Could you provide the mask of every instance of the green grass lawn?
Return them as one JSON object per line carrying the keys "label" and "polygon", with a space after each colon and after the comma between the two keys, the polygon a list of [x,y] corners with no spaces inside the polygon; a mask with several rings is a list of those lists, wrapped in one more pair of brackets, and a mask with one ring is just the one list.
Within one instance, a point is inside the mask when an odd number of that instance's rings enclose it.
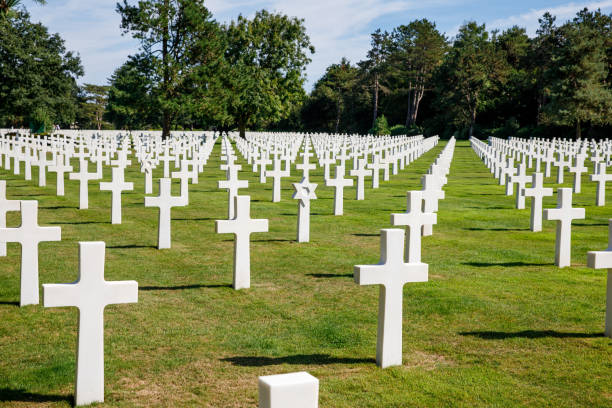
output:
{"label": "green grass lawn", "polygon": [[[39,224],[62,226],[62,241],[40,245],[40,283],[67,283],[77,279],[78,241],[106,241],[106,280],[138,280],[139,303],[108,306],[105,313],[105,406],[122,407],[180,406],[257,407],[257,376],[306,370],[320,380],[320,407],[527,406],[612,406],[612,340],[603,337],[606,271],[586,268],[586,251],[606,249],[612,196],[609,188],[607,207],[595,207],[594,184],[583,178],[583,193],[574,197],[574,206],[586,207],[586,220],[574,221],[572,268],[554,267],[555,223],[544,221],[544,232],[529,232],[529,209],[519,210],[465,141],[457,144],[445,196],[441,203],[433,236],[423,238],[423,261],[429,264],[430,282],[404,286],[404,365],[382,370],[375,365],[378,287],[354,284],[353,265],[379,262],[379,229],[390,228],[390,213],[406,211],[406,191],[420,188],[420,178],[444,146],[443,142],[376,190],[366,187],[366,201],[354,201],[355,188],[345,189],[344,217],[333,217],[333,188],[325,188],[320,168],[310,178],[319,185],[311,209],[311,243],[296,244],[297,201],[290,198],[300,173],[294,170],[291,177],[283,180],[282,203],[272,203],[272,180],[263,186],[244,161],[240,179],[249,179],[249,189],[239,193],[252,195],[251,216],[269,219],[269,232],[251,236],[251,289],[239,291],[232,290],[233,235],[215,234],[214,220],[227,218],[227,191],[217,189],[217,181],[225,177],[219,166],[219,142],[197,185],[190,185],[190,206],[172,209],[172,250],[157,250],[157,209],[143,207],[144,178],[133,164],[125,178],[136,183],[134,191],[123,195],[123,225],[110,225],[110,192],[100,192],[97,183],[90,183],[90,210],[78,210],[78,182],[66,180],[66,197],[55,197],[55,173],[49,173],[47,188],[37,188],[37,169],[33,168],[33,182],[1,169],[10,199],[39,199]],[[71,406],[75,377],[77,308],[18,307],[20,246],[8,244],[9,256],[0,259],[0,407]],[[8,226],[19,225],[18,213],[9,213]],[[556,196],[545,198],[544,207],[556,207]],[[105,169],[105,180],[110,180],[110,169]],[[178,194],[180,185],[175,181],[173,191]]]}

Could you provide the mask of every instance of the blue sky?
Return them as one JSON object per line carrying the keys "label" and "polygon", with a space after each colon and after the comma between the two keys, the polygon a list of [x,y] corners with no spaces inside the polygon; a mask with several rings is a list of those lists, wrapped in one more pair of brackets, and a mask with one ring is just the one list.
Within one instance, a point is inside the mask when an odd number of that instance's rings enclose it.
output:
{"label": "blue sky", "polygon": [[[250,16],[257,10],[264,8],[303,18],[309,35],[316,51],[308,68],[306,89],[310,90],[327,66],[338,61],[344,56],[353,62],[363,59],[369,47],[369,34],[377,28],[389,30],[398,25],[407,23],[415,19],[426,18],[435,22],[441,31],[452,37],[463,23],[472,20],[486,24],[489,29],[502,29],[515,25],[525,27],[530,35],[534,34],[538,24],[538,19],[545,11],[549,11],[561,21],[571,19],[576,12],[585,7],[592,9],[600,8],[607,13],[612,12],[612,0],[570,1],[536,0],[497,1],[493,0],[262,0],[212,0],[204,2],[218,21],[230,21],[240,14]],[[27,0],[24,3],[35,21],[39,21],[64,38],[68,49],[79,52],[85,71],[85,76],[79,79],[80,83],[104,84],[115,69],[123,63],[129,55],[137,51],[139,45],[128,36],[121,36],[120,20],[115,10],[116,0],[48,0],[47,6],[39,6]]]}

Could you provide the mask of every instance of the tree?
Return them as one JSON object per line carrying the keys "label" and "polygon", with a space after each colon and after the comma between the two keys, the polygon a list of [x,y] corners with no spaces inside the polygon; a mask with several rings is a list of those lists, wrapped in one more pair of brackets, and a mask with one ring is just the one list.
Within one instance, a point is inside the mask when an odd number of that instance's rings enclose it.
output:
{"label": "tree", "polygon": [[[12,14],[21,3],[21,0],[0,0],[0,18],[3,19]],[[46,5],[46,0],[33,0],[33,2],[42,5]]]}
{"label": "tree", "polygon": [[160,127],[162,114],[157,93],[159,89],[155,86],[160,82],[155,66],[150,57],[140,54],[129,57],[128,61],[116,70],[110,78],[110,87],[108,93],[108,100],[106,108],[105,118],[113,123],[117,128],[125,129]]}
{"label": "tree", "polygon": [[496,52],[495,48],[490,40],[484,24],[480,25],[474,22],[469,22],[460,28],[459,32],[438,73],[438,95],[443,108],[454,114],[457,124],[469,126],[469,137],[473,136],[477,113],[483,109],[489,102],[488,98],[493,91],[496,84],[502,81],[500,75],[504,71],[499,67],[503,60]]}
{"label": "tree", "polygon": [[428,87],[434,71],[441,63],[447,48],[446,38],[437,29],[435,24],[425,19],[413,21],[407,25],[402,25],[394,29],[391,35],[392,41],[389,61],[392,78],[402,85],[408,97],[407,111],[405,125],[409,127],[415,125],[418,114],[419,106]]}
{"label": "tree", "polygon": [[[358,63],[359,67],[363,70],[367,77],[372,80],[373,96],[373,101],[372,126],[374,126],[378,116],[379,98],[379,92],[381,89],[381,83],[380,79],[384,72],[386,59],[388,55],[389,43],[389,34],[386,32],[383,33],[379,28],[373,33],[371,35],[371,47],[367,54],[367,59]],[[383,90],[387,91],[387,88],[383,86]]]}
{"label": "tree", "polygon": [[225,64],[219,73],[219,81],[213,84],[217,104],[224,108],[217,114],[217,120],[224,125],[236,125],[243,137],[248,126],[265,126],[288,117],[296,104],[301,104],[305,97],[303,88],[305,67],[310,61],[306,53],[314,53],[314,48],[311,44],[302,20],[262,10],[257,12],[251,21],[241,15],[236,20],[223,27],[226,44],[224,59]]}
{"label": "tree", "polygon": [[81,104],[82,118],[85,122],[80,124],[88,128],[95,126],[98,130],[102,130],[103,117],[108,99],[108,93],[110,86],[89,84],[85,83],[81,88],[81,94],[82,100]]}
{"label": "tree", "polygon": [[56,34],[51,35],[43,25],[30,22],[29,15],[26,11],[15,11],[12,15],[0,20],[0,93],[0,124],[6,126],[27,126],[35,111],[37,117],[47,116],[55,123],[59,123],[65,126],[71,124],[74,120],[78,106],[77,101],[78,88],[75,79],[84,74],[80,58],[64,48],[64,41]]}
{"label": "tree", "polygon": [[557,29],[558,46],[554,49],[550,74],[554,79],[549,103],[543,108],[545,121],[552,124],[574,126],[576,130],[576,138],[581,138],[581,124],[588,123],[598,125],[612,124],[612,90],[608,81],[610,64],[608,57],[611,42],[612,18],[603,14],[599,11],[593,12],[584,9],[572,20]]}
{"label": "tree", "polygon": [[116,8],[122,19],[121,26],[125,33],[131,33],[133,37],[139,40],[141,45],[141,58],[148,59],[148,63],[154,67],[158,81],[153,85],[159,90],[155,92],[162,114],[162,136],[167,137],[175,120],[182,115],[206,109],[211,104],[211,98],[207,95],[208,84],[219,65],[222,54],[222,45],[217,24],[202,0],[140,0],[137,5],[131,5],[125,0],[117,4]]}
{"label": "tree", "polygon": [[340,63],[329,66],[324,75],[315,85],[313,92],[316,97],[328,99],[334,108],[335,114],[333,120],[333,126],[331,130],[335,133],[339,133],[341,120],[347,105],[347,101],[354,87],[358,84],[359,76],[359,71],[356,67],[352,66],[346,58],[342,58]]}

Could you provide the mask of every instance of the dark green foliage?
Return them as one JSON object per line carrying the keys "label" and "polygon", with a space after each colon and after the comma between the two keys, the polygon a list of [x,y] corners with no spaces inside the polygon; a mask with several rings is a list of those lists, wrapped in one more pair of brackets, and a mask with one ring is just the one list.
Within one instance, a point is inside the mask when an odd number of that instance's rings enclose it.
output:
{"label": "dark green foliage", "polygon": [[[173,125],[179,119],[199,115],[211,108],[211,99],[207,91],[219,65],[222,54],[222,44],[218,24],[212,19],[212,15],[201,0],[143,0],[132,6],[126,0],[117,4],[116,8],[122,19],[121,28],[141,42],[141,53],[139,57],[152,75],[146,75],[151,81],[148,87],[157,100],[155,104],[161,109],[161,120],[163,135],[167,136]],[[119,110],[129,111],[133,107],[126,105]],[[139,78],[135,78],[135,82],[143,82]]]}
{"label": "dark green foliage", "polygon": [[375,120],[374,125],[370,130],[368,133],[379,136],[380,135],[390,135],[391,131],[387,120],[385,116],[381,115]]}
{"label": "dark green foliage", "polygon": [[[562,137],[574,136],[603,137],[609,134],[612,116],[612,16],[584,9],[572,20],[557,26],[555,17],[546,12],[542,17],[535,38],[529,38],[524,28],[512,27],[502,32],[488,31],[485,26],[472,21],[462,26],[450,45],[434,24],[424,19],[397,27],[388,35],[377,30],[372,35],[372,47],[366,60],[359,63],[355,71],[343,76],[333,74],[339,69],[337,64],[331,65],[316,86],[302,109],[302,129],[366,133],[371,126],[365,118],[373,118],[365,112],[384,113],[390,122],[421,126],[405,133],[466,137],[477,135],[483,137],[493,134],[505,137],[520,133],[525,136]],[[344,107],[365,103],[367,108],[349,110]]]}
{"label": "dark green foliage", "polygon": [[47,28],[40,24],[35,24],[30,21],[28,12],[22,11],[13,11],[5,18],[0,18],[0,127],[23,126],[28,127],[31,121],[46,115],[51,122],[67,126],[74,121],[78,107],[77,100],[78,89],[75,79],[83,74],[79,56],[65,49],[63,40],[56,34],[49,34]]}
{"label": "dark green foliage", "polygon": [[226,44],[223,67],[217,73],[218,81],[214,82],[214,102],[222,108],[214,117],[221,125],[238,127],[242,136],[247,128],[261,128],[288,118],[296,106],[300,106],[306,96],[303,87],[305,78],[303,73],[310,60],[307,53],[315,53],[306,32],[303,20],[262,10],[256,13],[252,21],[240,15],[237,20],[222,28]]}
{"label": "dark green foliage", "polygon": [[151,59],[141,54],[129,57],[127,62],[115,71],[110,80],[110,87],[108,95],[108,102],[105,115],[105,119],[113,123],[117,129],[145,129],[161,127],[162,117],[161,108],[159,104],[157,83],[159,79]]}

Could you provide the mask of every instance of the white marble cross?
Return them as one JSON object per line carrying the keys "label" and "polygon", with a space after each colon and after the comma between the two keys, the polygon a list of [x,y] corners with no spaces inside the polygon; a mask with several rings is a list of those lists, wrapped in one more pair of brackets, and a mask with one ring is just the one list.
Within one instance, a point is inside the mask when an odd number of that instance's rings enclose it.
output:
{"label": "white marble cross", "polygon": [[79,180],[79,209],[88,209],[88,181],[98,179],[98,172],[90,173],[88,171],[88,163],[87,159],[80,159],[80,168],[78,173],[69,173],[69,180]]}
{"label": "white marble cross", "polygon": [[187,201],[187,205],[189,201],[188,194],[189,187],[188,189],[189,179],[193,178],[192,172],[188,169],[188,160],[181,160],[180,171],[172,172],[171,174],[172,178],[176,178],[180,179],[180,193],[183,198]]}
{"label": "white marble cross", "polygon": [[266,170],[266,177],[273,177],[273,198],[272,202],[281,202],[281,178],[289,175],[287,171],[283,170],[281,160],[278,158],[274,158],[274,166],[273,170]]}
{"label": "white marble cross", "polygon": [[555,166],[559,167],[558,168],[557,177],[557,184],[563,184],[564,182],[564,175],[565,167],[569,167],[571,164],[571,160],[567,160],[565,159],[565,155],[563,153],[559,153],[559,159],[554,162]]}
{"label": "white marble cross", "polygon": [[606,300],[605,329],[605,336],[612,338],[612,218],[609,221],[609,233],[608,248],[603,251],[589,251],[587,257],[587,263],[588,267],[596,269],[608,269],[607,279]]}
{"label": "white marble cross", "polygon": [[[441,188],[441,184],[438,177],[432,174],[427,174],[422,177],[422,182],[423,212],[438,212],[438,201],[445,198],[445,193]],[[424,224],[423,229],[422,236],[431,236],[433,233],[433,228],[432,224]]]}
{"label": "white marble cross", "polygon": [[181,196],[171,196],[171,178],[161,178],[159,181],[159,194],[155,197],[145,197],[144,203],[145,207],[159,207],[158,238],[158,249],[164,249],[171,248],[171,208],[178,206],[186,206],[187,204],[185,197]]}
{"label": "white marble cross", "polygon": [[368,163],[368,168],[372,170],[372,188],[375,189],[379,188],[379,182],[380,178],[379,173],[380,169],[384,168],[386,166],[385,165],[381,163],[380,156],[378,155],[374,155],[373,159],[373,163],[369,164]]}
{"label": "white marble cross", "polygon": [[152,178],[153,170],[153,166],[151,161],[148,156],[142,160],[141,165],[141,172],[145,172],[145,194],[153,194],[153,176]]}
{"label": "white marble cross", "polygon": [[366,167],[367,162],[366,159],[359,159],[357,168],[349,171],[350,176],[357,178],[356,200],[364,200],[364,195],[365,177],[372,175],[372,170],[368,170]]}
{"label": "white marble cross", "polygon": [[382,229],[381,234],[381,257],[378,265],[363,265],[355,266],[354,273],[355,282],[361,285],[381,285],[379,297],[379,312],[376,359],[378,365],[383,368],[402,364],[402,321],[403,287],[406,282],[424,282],[428,280],[428,265],[423,263],[405,263],[403,254],[404,248],[404,231],[400,229]]}
{"label": "white marble cross", "polygon": [[46,174],[47,166],[53,162],[47,159],[47,148],[43,146],[43,149],[38,153],[38,158],[32,163],[39,167],[38,178],[38,187],[46,187]]}
{"label": "white marble cross", "polygon": [[309,242],[310,222],[310,201],[317,198],[315,192],[317,184],[311,183],[305,176],[300,183],[293,183],[294,190],[296,190],[292,198],[298,200],[298,214],[297,237],[297,242]]}
{"label": "white marble cross", "polygon": [[258,381],[259,397],[259,403],[258,408],[318,408],[319,380],[306,372],[297,372],[285,374],[264,376],[260,376]]}
{"label": "white marble cross", "polygon": [[75,401],[77,406],[104,401],[104,308],[111,304],[136,303],[138,299],[138,283],[134,281],[104,281],[104,264],[105,242],[79,242],[79,276],[76,282],[69,284],[44,284],[44,307],[77,307],[79,311],[78,338]]}
{"label": "white marble cross", "polygon": [[516,209],[525,209],[525,200],[524,189],[526,184],[532,180],[532,177],[526,174],[526,164],[522,162],[519,166],[518,174],[510,176],[510,181],[517,184],[516,199]]}
{"label": "white marble cross", "polygon": [[22,306],[39,303],[39,287],[38,246],[40,242],[61,240],[61,227],[40,227],[38,224],[38,202],[33,200],[20,201],[21,217],[21,225],[16,228],[0,228],[0,236],[3,242],[18,242],[21,246],[21,255],[20,306]]}
{"label": "white marble cross", "polygon": [[582,176],[581,178],[582,173],[588,172],[587,168],[584,164],[585,156],[581,154],[578,154],[575,159],[575,166],[571,166],[569,169],[570,172],[574,174],[573,193],[577,194],[581,193],[581,182]]}
{"label": "white marble cross", "polygon": [[68,172],[72,172],[73,170],[72,166],[65,165],[64,158],[61,154],[56,157],[56,164],[48,167],[48,170],[52,172],[56,172],[56,196],[64,196],[64,174]]}
{"label": "white marble cross", "polygon": [[122,220],[122,214],[121,197],[122,191],[129,191],[133,190],[133,182],[125,182],[124,177],[124,167],[112,167],[112,182],[100,182],[100,191],[111,191],[112,195],[111,208],[111,224],[121,224]]}
{"label": "white marble cross", "polygon": [[548,209],[544,210],[544,220],[550,220],[557,221],[556,238],[555,264],[560,267],[570,266],[571,262],[571,224],[573,219],[585,219],[585,208],[572,208],[572,188],[558,188],[558,205],[556,209]]}
{"label": "white marble cross", "polygon": [[354,180],[344,178],[345,172],[345,167],[340,165],[335,167],[335,178],[329,178],[325,180],[325,184],[329,187],[335,187],[334,202],[334,215],[338,216],[343,214],[343,195],[344,187],[348,187],[353,185]]}
{"label": "white marble cross", "polygon": [[[21,206],[19,200],[8,200],[6,197],[6,180],[0,180],[0,228],[6,228],[6,213],[10,211],[20,211]],[[0,240],[0,256],[7,256],[7,249],[6,242]]]}
{"label": "white marble cross", "polygon": [[250,196],[235,196],[235,206],[236,216],[230,220],[216,220],[216,233],[233,233],[235,236],[234,259],[234,265],[233,286],[236,290],[250,287],[250,234],[258,232],[268,232],[268,219],[252,219],[250,216]]}
{"label": "white marble cross", "polygon": [[218,188],[223,189],[227,189],[228,193],[228,219],[233,219],[235,215],[235,197],[238,196],[238,190],[242,188],[248,188],[248,180],[238,180],[238,171],[242,167],[239,165],[232,164],[227,166],[227,180],[222,180],[218,181]]}
{"label": "white marble cross", "polygon": [[417,263],[421,262],[421,242],[422,226],[430,224],[436,224],[437,220],[437,215],[433,212],[423,212],[423,200],[422,191],[409,191],[407,194],[407,209],[406,213],[401,213],[391,214],[391,224],[394,226],[406,226],[406,235],[405,262],[410,263]]}
{"label": "white marble cross", "polygon": [[301,164],[297,164],[296,167],[298,170],[302,170],[304,179],[309,180],[309,171],[312,170],[316,169],[316,164],[312,163],[309,163],[309,159],[313,154],[309,152],[311,151],[305,149],[305,150],[302,155],[303,157],[303,163]]}
{"label": "white marble cross", "polygon": [[603,163],[599,163],[597,168],[598,170],[595,174],[591,175],[590,180],[597,182],[596,206],[605,206],[605,185],[607,181],[612,181],[612,174],[606,174],[606,162],[601,162]]}
{"label": "white marble cross", "polygon": [[523,197],[531,197],[531,210],[530,229],[534,232],[538,232],[542,230],[542,207],[543,197],[549,196],[553,196],[553,188],[544,188],[543,177],[543,173],[534,173],[531,175],[532,179],[532,187],[523,189]]}

